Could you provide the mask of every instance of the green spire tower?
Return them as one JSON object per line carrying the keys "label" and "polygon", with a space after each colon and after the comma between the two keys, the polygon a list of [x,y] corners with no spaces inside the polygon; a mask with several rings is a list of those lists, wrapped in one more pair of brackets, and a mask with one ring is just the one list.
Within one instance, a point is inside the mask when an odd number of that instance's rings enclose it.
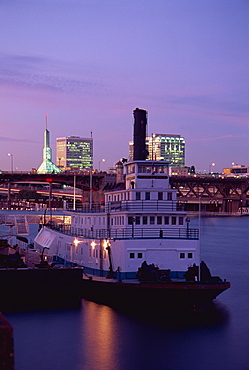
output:
{"label": "green spire tower", "polygon": [[50,147],[50,134],[48,129],[47,128],[47,115],[45,115],[46,119],[46,127],[44,133],[44,140],[43,157],[43,161],[41,165],[39,167],[37,171],[38,174],[57,173],[60,173],[61,171],[52,161],[52,150]]}

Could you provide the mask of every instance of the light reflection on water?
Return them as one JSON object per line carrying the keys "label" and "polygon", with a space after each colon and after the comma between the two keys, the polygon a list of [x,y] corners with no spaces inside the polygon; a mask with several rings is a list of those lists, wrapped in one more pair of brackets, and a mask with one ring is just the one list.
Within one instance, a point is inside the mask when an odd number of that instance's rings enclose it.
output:
{"label": "light reflection on water", "polygon": [[95,368],[106,369],[118,368],[117,358],[115,354],[118,352],[117,346],[120,344],[118,338],[120,334],[116,322],[116,315],[112,308],[102,305],[94,304],[96,303],[82,300],[82,306],[84,314],[81,322],[82,328],[83,342],[82,355],[83,353],[82,361],[86,369],[91,369],[94,363]]}

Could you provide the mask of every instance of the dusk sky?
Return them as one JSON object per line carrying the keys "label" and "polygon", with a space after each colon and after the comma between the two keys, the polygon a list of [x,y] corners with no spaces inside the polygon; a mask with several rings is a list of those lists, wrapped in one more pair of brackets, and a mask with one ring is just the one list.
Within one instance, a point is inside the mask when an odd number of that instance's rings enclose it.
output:
{"label": "dusk sky", "polygon": [[214,171],[221,171],[225,167],[230,167],[232,162],[249,166],[249,122],[248,118],[249,50],[249,0],[33,0],[0,0],[0,26],[1,30],[0,69],[1,119],[0,134],[0,170],[10,170],[10,158],[7,153],[13,153],[14,169],[20,171],[39,167],[42,161],[43,137],[45,126],[45,114],[48,114],[48,124],[54,163],[56,159],[55,143],[57,137],[70,136],[90,137],[92,130],[94,142],[94,168],[98,168],[100,159],[107,159],[101,166],[102,170],[112,167],[121,157],[128,157],[128,142],[133,137],[133,111],[136,107],[148,110],[148,133],[179,134],[186,139],[186,166],[195,165],[197,170],[208,171],[210,163],[215,162]]}

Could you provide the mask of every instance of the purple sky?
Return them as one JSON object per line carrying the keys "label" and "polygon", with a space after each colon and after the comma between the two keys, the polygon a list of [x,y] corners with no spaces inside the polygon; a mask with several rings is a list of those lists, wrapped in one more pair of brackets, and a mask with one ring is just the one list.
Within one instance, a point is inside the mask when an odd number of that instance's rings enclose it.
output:
{"label": "purple sky", "polygon": [[99,167],[99,162],[103,157],[107,161],[101,164],[101,170],[111,167],[122,157],[128,157],[128,141],[133,139],[133,109],[139,107],[148,111],[148,133],[180,134],[186,141],[186,165],[195,165],[198,170],[208,170],[211,163],[216,162],[213,170],[220,171],[225,167],[230,167],[232,162],[249,166],[248,72],[248,36],[249,0],[67,0],[1,0],[0,5],[0,27],[1,31],[0,66],[1,123],[0,128],[0,169],[10,171],[10,158],[7,153],[13,153],[14,169],[27,170],[38,167],[42,161],[43,135],[45,127],[45,114],[48,114],[48,124],[54,163],[56,159],[55,145],[56,137],[75,136],[89,137],[93,131],[95,168]]}

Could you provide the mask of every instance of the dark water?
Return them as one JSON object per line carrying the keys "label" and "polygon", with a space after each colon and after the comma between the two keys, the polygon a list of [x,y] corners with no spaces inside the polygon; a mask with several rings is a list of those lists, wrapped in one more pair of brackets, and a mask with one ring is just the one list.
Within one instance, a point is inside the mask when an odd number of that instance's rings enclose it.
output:
{"label": "dark water", "polygon": [[[98,370],[127,369],[171,369],[176,370],[214,369],[241,370],[249,369],[249,217],[235,218],[203,218],[201,222],[202,236],[201,235],[202,258],[209,266],[213,275],[218,275],[231,281],[232,287],[216,299],[215,304],[205,313],[192,315],[174,314],[144,314],[140,312],[117,312],[109,307],[82,300],[80,307],[34,311],[26,311],[4,314],[14,328],[15,360],[15,370],[32,369]],[[194,227],[199,221],[193,218],[190,224]]]}

